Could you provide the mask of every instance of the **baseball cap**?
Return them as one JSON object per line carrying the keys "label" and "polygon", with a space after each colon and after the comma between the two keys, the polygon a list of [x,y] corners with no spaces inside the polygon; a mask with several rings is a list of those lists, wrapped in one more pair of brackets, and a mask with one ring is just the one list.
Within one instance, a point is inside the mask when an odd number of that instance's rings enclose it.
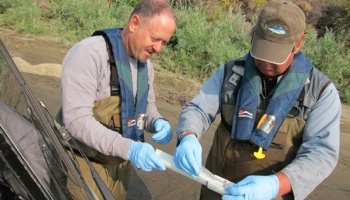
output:
{"label": "baseball cap", "polygon": [[253,37],[251,49],[250,53],[254,58],[268,62],[278,64],[283,64],[286,60],[291,52],[295,44],[300,40],[302,33],[304,33],[306,27],[305,16],[302,10],[294,3],[287,1],[280,0],[278,1],[272,1],[262,8],[258,20]]}

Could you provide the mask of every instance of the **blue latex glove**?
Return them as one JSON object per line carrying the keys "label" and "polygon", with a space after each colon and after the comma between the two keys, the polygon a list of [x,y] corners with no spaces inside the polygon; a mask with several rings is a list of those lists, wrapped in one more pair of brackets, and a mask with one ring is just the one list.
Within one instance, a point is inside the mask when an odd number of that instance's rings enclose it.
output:
{"label": "blue latex glove", "polygon": [[154,126],[156,133],[151,137],[152,141],[156,142],[160,144],[167,144],[172,138],[172,129],[169,123],[165,120],[161,118],[159,118],[154,122]]}
{"label": "blue latex glove", "polygon": [[252,175],[247,177],[236,184],[235,185],[226,187],[225,190],[228,193],[222,197],[222,200],[268,200],[275,199],[278,193],[279,187],[279,183],[278,179],[276,175],[262,176],[256,176]]}
{"label": "blue latex glove", "polygon": [[162,161],[159,159],[155,152],[154,148],[149,144],[148,143],[136,142],[133,141],[130,148],[128,152],[128,159],[138,168],[142,170],[148,172],[153,170],[151,169],[165,170],[166,168]]}
{"label": "blue latex glove", "polygon": [[202,166],[202,148],[196,136],[192,135],[188,135],[182,139],[180,143],[175,150],[174,155],[174,162],[176,166],[180,169],[181,169],[193,177],[198,176],[201,170]]}

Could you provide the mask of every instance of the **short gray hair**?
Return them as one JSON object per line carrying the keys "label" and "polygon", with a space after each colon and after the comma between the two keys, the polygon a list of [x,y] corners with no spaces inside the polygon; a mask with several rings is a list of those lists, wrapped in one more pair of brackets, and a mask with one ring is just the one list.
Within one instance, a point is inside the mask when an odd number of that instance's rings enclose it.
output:
{"label": "short gray hair", "polygon": [[134,15],[139,15],[140,17],[147,18],[151,18],[155,16],[156,15],[163,14],[161,13],[165,12],[174,18],[175,21],[175,12],[168,0],[141,0],[134,8],[130,16],[130,18]]}

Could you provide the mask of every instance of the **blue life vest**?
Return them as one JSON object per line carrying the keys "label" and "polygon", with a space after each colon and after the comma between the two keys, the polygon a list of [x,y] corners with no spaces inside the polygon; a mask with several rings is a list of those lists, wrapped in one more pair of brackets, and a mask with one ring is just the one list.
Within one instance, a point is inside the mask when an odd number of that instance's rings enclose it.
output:
{"label": "blue life vest", "polygon": [[121,134],[125,137],[135,140],[144,141],[144,133],[143,128],[138,128],[137,124],[139,119],[143,121],[143,117],[146,112],[147,101],[149,88],[148,83],[148,74],[147,63],[143,63],[138,60],[137,67],[138,72],[137,79],[137,91],[136,102],[134,101],[132,76],[130,66],[129,57],[126,51],[121,35],[122,28],[112,28],[110,29],[106,29],[94,32],[92,36],[99,35],[103,36],[106,41],[108,50],[110,54],[111,74],[111,95],[120,95],[121,99],[121,122],[122,120]]}
{"label": "blue life vest", "polygon": [[231,137],[238,140],[247,140],[267,150],[284,119],[291,110],[294,104],[297,100],[308,79],[310,73],[312,69],[312,63],[300,52],[295,55],[295,57],[291,65],[278,84],[273,96],[265,112],[265,115],[260,119],[260,123],[254,128],[254,124],[259,102],[259,97],[261,90],[261,81],[260,76],[254,65],[253,59],[249,54],[245,63],[245,71],[238,94],[237,102],[232,124]]}
{"label": "blue life vest", "polygon": [[[261,130],[257,130],[263,135],[267,136],[264,140],[259,140],[261,135],[252,136],[252,132],[241,135],[239,130],[235,129],[239,127],[233,126],[234,121],[232,117],[240,111],[234,111],[241,107],[237,104],[239,89],[241,87],[243,80],[242,80],[246,70],[245,68],[249,65],[248,60],[250,55],[246,54],[244,57],[230,61],[225,64],[224,80],[221,97],[222,104],[234,106],[233,112],[230,116],[224,115],[222,110],[221,113],[222,123],[227,131],[231,133],[231,138],[240,141],[249,141],[257,145],[267,149],[272,138],[274,138],[276,129],[279,125],[274,124],[273,129],[268,135]],[[323,92],[332,81],[316,68],[311,65],[311,72],[310,69],[311,61],[307,59],[303,53],[299,52],[296,56],[297,61],[292,62],[306,68],[300,70],[294,68],[294,72],[304,74],[308,74],[309,83],[305,83],[304,89],[300,90],[299,96],[290,109],[290,103],[288,108],[283,111],[284,115],[289,112],[290,116],[298,117],[307,121],[308,116],[311,111],[311,109]],[[280,92],[286,92],[290,86],[286,87],[280,88]],[[283,106],[278,105],[277,109],[282,109],[282,107],[287,106],[287,104]],[[273,113],[272,112],[265,111],[269,114]],[[246,129],[248,128],[244,125],[241,125]],[[299,80],[299,84],[304,82]],[[259,80],[254,83],[258,84]],[[279,118],[284,119],[281,115]],[[248,95],[248,99],[252,97]],[[259,143],[255,138],[258,138]],[[251,128],[253,126],[247,125]],[[277,105],[276,103],[271,105]],[[295,99],[294,95],[293,99]]]}

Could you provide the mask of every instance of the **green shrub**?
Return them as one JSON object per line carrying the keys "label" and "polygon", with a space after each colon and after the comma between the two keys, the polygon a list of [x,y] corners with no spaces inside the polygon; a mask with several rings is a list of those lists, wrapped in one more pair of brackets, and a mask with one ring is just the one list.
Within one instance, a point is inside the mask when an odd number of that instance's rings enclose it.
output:
{"label": "green shrub", "polygon": [[41,10],[33,1],[13,0],[14,1],[8,0],[4,0],[0,2],[1,14],[0,26],[5,27],[11,27],[15,24],[17,32],[29,33],[34,35],[43,33],[45,31],[45,27],[42,26],[40,22],[41,20]]}
{"label": "green shrub", "polygon": [[109,5],[104,1],[96,1],[84,0],[76,1],[64,0],[56,1],[52,6],[51,15],[56,16],[54,21],[55,29],[55,35],[60,35],[58,34],[64,33],[66,38],[71,41],[76,41],[84,38],[92,34],[95,30],[100,29],[108,28],[112,27],[123,26],[129,15],[131,11],[132,7],[128,6],[128,4],[123,3],[119,4],[115,3]]}
{"label": "green shrub", "polygon": [[340,93],[342,100],[346,102],[350,102],[350,53],[349,48],[346,47],[346,41],[336,38],[350,38],[350,33],[343,31],[337,33],[337,37],[335,37],[335,34],[328,29],[322,38],[317,39],[317,33],[314,31],[310,31],[307,35],[306,42],[304,46],[303,50],[308,57],[312,60],[314,65],[330,78],[336,86]]}
{"label": "green shrub", "polygon": [[0,4],[0,25],[3,27],[10,27],[16,31],[28,33],[35,35],[47,35],[59,37],[63,41],[73,43],[86,37],[92,34],[94,30],[119,26],[123,26],[127,20],[132,9],[128,1],[116,1],[110,5],[105,1],[78,0],[80,1],[62,0],[50,1],[47,8],[42,8],[35,4],[34,1],[20,0],[3,0]]}
{"label": "green shrub", "polygon": [[172,71],[186,75],[192,78],[196,78],[200,80],[206,79],[218,66],[220,64],[232,59],[243,55],[249,48],[249,44],[246,32],[241,26],[243,16],[239,14],[235,15],[230,12],[224,13],[218,16],[217,20],[208,22],[205,14],[206,10],[203,8],[191,8],[176,11],[178,19],[176,32],[173,37],[176,38],[176,44],[172,46],[172,48],[165,50],[166,53],[163,53],[163,57],[168,53],[171,60],[166,60],[167,67]]}

